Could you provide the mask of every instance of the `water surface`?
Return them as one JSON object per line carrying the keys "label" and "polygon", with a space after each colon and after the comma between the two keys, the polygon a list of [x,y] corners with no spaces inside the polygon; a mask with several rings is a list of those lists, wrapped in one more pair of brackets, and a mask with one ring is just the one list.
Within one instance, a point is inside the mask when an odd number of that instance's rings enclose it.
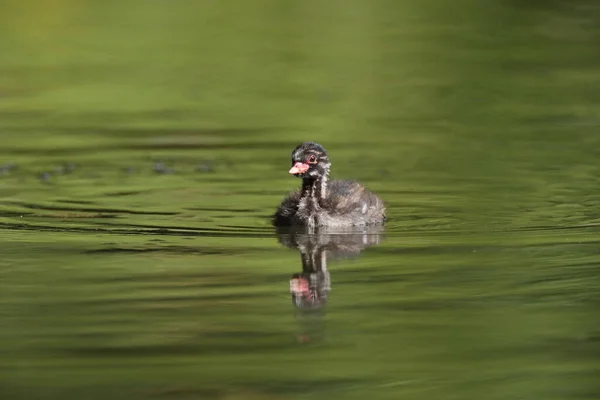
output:
{"label": "water surface", "polygon": [[[289,398],[458,399],[595,399],[599,397],[600,346],[599,159],[599,7],[592,1],[512,2],[368,1],[282,3],[270,0],[233,3],[183,1],[63,2],[8,2],[0,7],[0,289],[0,397],[10,399],[148,399],[285,399]],[[318,140],[329,150],[334,178],[357,178],[386,200],[390,219],[385,231],[321,236],[278,234],[270,225],[270,216],[285,193],[300,184],[287,174],[292,147],[305,140]],[[307,295],[304,278],[321,291],[306,302],[293,300],[290,288]]]}

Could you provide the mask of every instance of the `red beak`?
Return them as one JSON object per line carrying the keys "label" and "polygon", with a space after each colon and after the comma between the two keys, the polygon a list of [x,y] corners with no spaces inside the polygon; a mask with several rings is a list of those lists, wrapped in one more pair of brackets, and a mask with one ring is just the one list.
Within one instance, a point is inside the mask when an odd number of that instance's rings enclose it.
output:
{"label": "red beak", "polygon": [[294,175],[298,174],[302,174],[306,172],[310,167],[309,165],[304,163],[298,162],[297,161],[289,171],[290,174],[294,174]]}

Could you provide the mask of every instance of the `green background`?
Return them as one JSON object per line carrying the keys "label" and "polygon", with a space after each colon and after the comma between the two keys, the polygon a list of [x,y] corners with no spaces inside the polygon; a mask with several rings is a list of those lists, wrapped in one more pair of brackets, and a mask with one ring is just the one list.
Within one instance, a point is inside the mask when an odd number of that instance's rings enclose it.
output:
{"label": "green background", "polygon": [[[597,399],[600,346],[599,162],[600,150],[600,6],[594,1],[425,0],[233,1],[37,1],[3,1],[0,8],[0,393],[2,399],[302,399],[426,399]],[[292,147],[306,140],[319,141],[330,151],[333,178],[356,178],[385,199],[390,218],[384,242],[352,260],[330,263],[332,290],[325,314],[308,316],[295,312],[287,289],[291,274],[301,271],[299,252],[281,247],[268,219],[285,194],[300,183],[287,175]],[[307,328],[321,330],[320,339],[301,344],[296,337]]]}

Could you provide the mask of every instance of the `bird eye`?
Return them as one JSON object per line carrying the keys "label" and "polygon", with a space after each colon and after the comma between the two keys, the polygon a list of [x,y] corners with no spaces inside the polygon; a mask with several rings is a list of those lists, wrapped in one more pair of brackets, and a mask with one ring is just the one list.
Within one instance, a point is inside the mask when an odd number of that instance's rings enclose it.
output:
{"label": "bird eye", "polygon": [[308,163],[315,164],[316,164],[317,161],[315,156],[313,155],[311,155],[308,160]]}

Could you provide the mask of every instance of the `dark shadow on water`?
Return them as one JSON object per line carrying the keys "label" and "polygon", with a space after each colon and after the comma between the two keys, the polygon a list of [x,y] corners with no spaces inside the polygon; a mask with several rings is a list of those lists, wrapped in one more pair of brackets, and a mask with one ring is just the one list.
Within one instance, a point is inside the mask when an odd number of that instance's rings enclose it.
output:
{"label": "dark shadow on water", "polygon": [[296,336],[299,343],[311,343],[318,342],[324,339],[325,326],[324,321],[325,311],[331,289],[331,277],[328,268],[328,261],[357,257],[366,248],[380,244],[383,239],[383,227],[372,227],[341,230],[321,230],[315,233],[307,233],[303,230],[281,228],[277,230],[279,242],[289,248],[294,248],[299,250],[301,257],[302,272],[294,273],[290,281],[290,291],[293,304],[296,310],[296,319],[299,324],[299,331]]}
{"label": "dark shadow on water", "polygon": [[25,208],[38,210],[55,211],[78,212],[105,213],[131,214],[138,215],[159,215],[170,216],[180,214],[177,212],[143,211],[127,209],[119,209],[95,207],[73,207],[46,205],[17,201],[6,201],[2,204],[17,205]]}
{"label": "dark shadow on water", "polygon": [[[200,228],[196,229],[188,228],[141,226],[135,229],[133,227],[138,225],[112,225],[102,228],[98,222],[94,223],[88,220],[86,224],[95,226],[88,227],[80,226],[70,226],[60,227],[14,223],[0,223],[0,229],[20,231],[55,232],[65,232],[87,234],[85,233],[95,234],[134,235],[157,236],[197,237],[256,238],[269,238],[273,236],[272,233],[250,233],[242,231],[221,230],[208,228]],[[123,226],[132,227],[130,228],[124,228]]]}
{"label": "dark shadow on water", "polygon": [[[135,150],[181,150],[200,149],[216,151],[221,150],[233,150],[238,149],[249,150],[282,149],[294,144],[290,142],[275,141],[242,141],[234,143],[215,143],[200,139],[206,136],[218,136],[230,134],[239,135],[245,134],[250,135],[258,133],[279,132],[286,128],[272,128],[242,129],[229,128],[219,129],[136,129],[92,127],[79,127],[77,128],[69,128],[53,129],[54,132],[71,133],[78,133],[83,132],[106,136],[113,136],[144,137],[153,139],[148,142],[143,142],[95,145],[91,146],[86,145],[80,146],[47,148],[43,147],[27,146],[2,147],[0,154],[23,155],[67,155],[106,152],[125,152]],[[28,127],[12,126],[8,128],[14,131],[23,132],[40,130],[36,127],[32,128]]]}
{"label": "dark shadow on water", "polygon": [[80,205],[91,205],[96,204],[92,201],[85,200],[65,199],[57,199],[56,202],[59,203],[69,204]]}

